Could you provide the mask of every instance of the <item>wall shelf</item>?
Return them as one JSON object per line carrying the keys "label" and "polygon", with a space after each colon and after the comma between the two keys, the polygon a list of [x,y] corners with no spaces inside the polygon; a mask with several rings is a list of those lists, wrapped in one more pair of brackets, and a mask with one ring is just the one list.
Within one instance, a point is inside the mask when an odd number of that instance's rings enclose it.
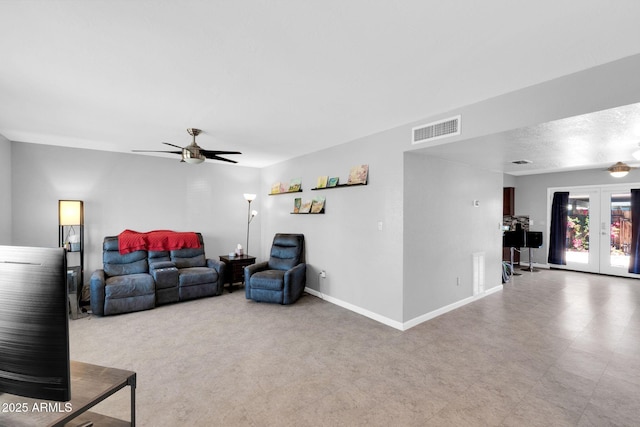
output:
{"label": "wall shelf", "polygon": [[292,191],[288,191],[276,193],[270,193],[267,195],[271,196],[287,194],[300,193],[304,191],[301,188],[300,190]]}
{"label": "wall shelf", "polygon": [[339,184],[334,186],[328,187],[316,187],[311,189],[311,191],[325,190],[339,188],[350,187],[363,186],[368,184],[366,183],[357,183],[355,184]]}

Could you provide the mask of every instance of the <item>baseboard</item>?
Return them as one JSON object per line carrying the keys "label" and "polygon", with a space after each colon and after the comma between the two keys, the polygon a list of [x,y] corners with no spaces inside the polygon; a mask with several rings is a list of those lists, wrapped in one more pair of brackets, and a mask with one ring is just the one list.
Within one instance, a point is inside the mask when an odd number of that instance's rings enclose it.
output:
{"label": "baseboard", "polygon": [[305,291],[310,294],[331,303],[349,310],[401,331],[407,330],[422,323],[465,305],[478,300],[496,292],[503,290],[502,284],[489,289],[482,293],[459,301],[428,313],[424,314],[406,322],[402,323],[362,308],[352,304],[324,294],[313,289],[306,287]]}
{"label": "baseboard", "polygon": [[403,331],[403,324],[399,322],[380,315],[352,304],[333,297],[329,296],[310,288],[306,287],[305,291],[310,294],[320,298],[326,301],[354,312],[391,327]]}
{"label": "baseboard", "polygon": [[404,323],[404,330],[407,330],[422,323],[432,319],[448,312],[454,310],[472,302],[476,301],[496,292],[503,290],[503,285],[501,284],[476,295],[464,299],[422,315],[408,321]]}

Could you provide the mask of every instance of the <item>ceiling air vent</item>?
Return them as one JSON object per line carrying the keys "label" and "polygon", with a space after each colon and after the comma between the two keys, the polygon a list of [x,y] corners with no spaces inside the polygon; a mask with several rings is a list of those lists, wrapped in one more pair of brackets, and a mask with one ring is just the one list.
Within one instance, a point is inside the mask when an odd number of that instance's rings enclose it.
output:
{"label": "ceiling air vent", "polygon": [[415,144],[421,143],[451,136],[460,135],[460,124],[461,116],[456,116],[454,117],[445,119],[417,127],[412,128],[412,143]]}

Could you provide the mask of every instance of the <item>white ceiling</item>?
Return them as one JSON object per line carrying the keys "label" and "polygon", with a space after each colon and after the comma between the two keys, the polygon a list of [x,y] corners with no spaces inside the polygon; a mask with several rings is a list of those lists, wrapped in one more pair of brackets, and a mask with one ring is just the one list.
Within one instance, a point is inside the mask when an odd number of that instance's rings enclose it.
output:
{"label": "white ceiling", "polygon": [[[133,149],[164,150],[163,141],[185,146],[191,140],[185,129],[193,126],[204,131],[197,141],[205,149],[238,150],[244,154],[232,157],[242,165],[260,167],[348,141],[621,58],[640,53],[640,3],[636,0],[580,0],[520,2],[509,0],[474,1],[380,0],[236,0],[0,0],[0,134],[14,141],[127,152]],[[592,134],[574,135],[578,118],[503,135],[487,143],[493,150],[462,151],[462,157],[495,163],[497,170],[514,171],[509,161],[525,158],[535,161],[530,170],[557,170],[614,162],[599,136],[612,133],[611,115],[589,121]],[[558,143],[581,148],[579,158],[572,149],[570,155],[550,158],[544,148]],[[441,156],[454,156],[461,143],[438,147]],[[638,107],[623,112],[638,122]],[[519,143],[504,144],[506,137]]]}

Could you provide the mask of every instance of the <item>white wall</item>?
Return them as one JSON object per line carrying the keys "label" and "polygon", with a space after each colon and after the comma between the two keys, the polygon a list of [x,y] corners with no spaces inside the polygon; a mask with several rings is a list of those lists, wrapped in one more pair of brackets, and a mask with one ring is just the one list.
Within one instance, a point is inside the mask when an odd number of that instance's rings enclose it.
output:
{"label": "white wall", "polygon": [[[170,229],[180,231],[197,231],[203,233],[207,257],[214,257],[231,252],[238,243],[245,243],[247,204],[242,193],[258,192],[260,170],[253,168],[205,162],[199,165],[190,165],[173,159],[22,143],[13,143],[11,155],[13,190],[13,245],[54,247],[58,245],[57,204],[59,199],[77,199],[85,201],[85,283],[92,271],[102,267],[102,241],[105,236],[116,235],[125,229],[144,231],[159,229]],[[260,246],[260,217],[252,223],[252,246]]]}
{"label": "white wall", "polygon": [[[407,137],[405,129],[394,129],[262,169],[262,190],[259,195],[265,215],[262,225],[264,246],[263,258],[267,257],[273,235],[279,232],[299,232],[305,234],[308,267],[307,286],[322,293],[332,301],[396,326],[402,321],[403,275],[402,264],[403,250],[402,233],[403,143]],[[320,175],[338,176],[341,183],[346,183],[351,166],[369,164],[369,185],[318,191],[311,191]],[[292,215],[293,201],[296,197],[311,199],[316,196],[326,196],[325,215]],[[268,196],[272,182],[287,181],[293,178],[302,178],[303,193]],[[319,270],[326,270],[327,279],[319,279]],[[382,222],[382,230],[378,230],[378,222]]]}
{"label": "white wall", "polygon": [[0,245],[12,245],[12,223],[11,208],[12,204],[11,157],[11,142],[0,134]]}

